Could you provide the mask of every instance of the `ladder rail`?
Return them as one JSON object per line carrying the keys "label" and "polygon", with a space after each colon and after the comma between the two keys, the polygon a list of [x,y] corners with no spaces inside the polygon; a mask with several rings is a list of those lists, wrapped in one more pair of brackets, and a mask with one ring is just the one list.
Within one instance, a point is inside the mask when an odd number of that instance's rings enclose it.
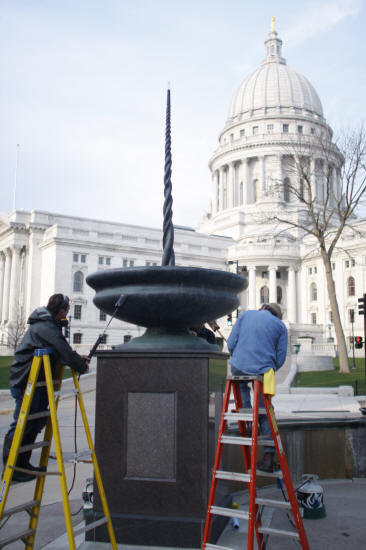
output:
{"label": "ladder rail", "polygon": [[10,465],[15,465],[17,461],[19,449],[23,438],[26,422],[30,409],[33,398],[42,361],[42,357],[34,357],[31,368],[18,417],[13,439],[6,464],[4,468],[3,477],[1,482],[0,497],[0,522],[2,519],[12,479],[14,470]]}
{"label": "ladder rail", "polygon": [[211,509],[214,503],[216,495],[217,483],[216,472],[220,466],[223,446],[221,441],[221,435],[224,431],[226,425],[225,414],[228,408],[230,396],[231,381],[227,379],[226,381],[224,397],[222,408],[221,420],[220,420],[218,441],[213,469],[212,473],[211,488],[208,501],[205,525],[202,550],[205,550],[205,544],[209,539],[211,531],[212,518]]}
{"label": "ladder rail", "polygon": [[103,484],[98,461],[96,455],[88,421],[85,407],[77,375],[74,370],[72,373],[75,387],[77,391],[77,397],[87,439],[94,468],[94,474],[96,481],[104,515],[107,521],[107,527],[110,540],[113,550],[117,550],[117,546],[110,513]]}
{"label": "ladder rail", "polygon": [[281,470],[283,474],[283,479],[287,492],[297,530],[302,546],[303,550],[310,550],[309,544],[301,516],[298,503],[292,481],[291,475],[288,466],[280,434],[276,420],[273,407],[270,396],[263,394],[263,388],[261,388],[264,402],[271,430],[273,441],[274,441]]}

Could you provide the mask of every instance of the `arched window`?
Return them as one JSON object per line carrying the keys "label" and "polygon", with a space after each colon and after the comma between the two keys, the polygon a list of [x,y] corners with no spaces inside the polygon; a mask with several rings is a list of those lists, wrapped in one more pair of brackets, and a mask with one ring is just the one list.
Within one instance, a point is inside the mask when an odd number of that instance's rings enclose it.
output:
{"label": "arched window", "polygon": [[354,277],[350,276],[347,281],[348,291],[348,296],[355,296],[355,281]]}
{"label": "arched window", "polygon": [[279,286],[277,286],[277,303],[280,304],[282,303],[282,288]]}
{"label": "arched window", "polygon": [[83,290],[83,281],[84,277],[82,272],[78,271],[74,274],[73,281],[73,291],[76,292],[82,292]]}
{"label": "arched window", "polygon": [[316,283],[313,282],[310,287],[310,297],[311,301],[317,301],[317,287]]}
{"label": "arched window", "polygon": [[286,202],[290,202],[290,180],[287,176],[284,180],[284,201]]}
{"label": "arched window", "polygon": [[269,303],[269,289],[267,286],[263,286],[260,290],[260,303],[263,304]]}

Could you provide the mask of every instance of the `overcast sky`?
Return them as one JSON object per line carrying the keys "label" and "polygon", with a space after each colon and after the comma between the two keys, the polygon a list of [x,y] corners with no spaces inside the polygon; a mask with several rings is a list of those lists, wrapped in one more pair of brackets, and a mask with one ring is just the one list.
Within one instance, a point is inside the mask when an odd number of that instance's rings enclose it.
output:
{"label": "overcast sky", "polygon": [[271,16],[276,16],[276,29],[283,41],[283,55],[291,67],[308,78],[319,94],[327,121],[335,129],[358,124],[365,116],[366,81],[365,77],[366,25],[366,3],[361,0],[302,1],[194,0],[0,0],[0,213],[13,210],[13,194],[17,144],[19,148],[16,207],[24,210],[39,209],[65,214],[158,227],[162,224],[165,111],[166,88],[169,80],[172,88],[173,218],[174,224],[195,226],[209,208],[211,183],[208,161],[217,146],[218,135],[225,123],[231,98],[243,80],[258,67],[265,56],[264,42],[270,29]]}

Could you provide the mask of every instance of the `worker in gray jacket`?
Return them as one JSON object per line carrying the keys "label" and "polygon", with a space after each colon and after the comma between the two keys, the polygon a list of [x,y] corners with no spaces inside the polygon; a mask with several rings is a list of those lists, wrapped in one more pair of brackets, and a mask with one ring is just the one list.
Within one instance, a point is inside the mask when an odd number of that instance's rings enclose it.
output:
{"label": "worker in gray jacket", "polygon": [[[33,358],[34,350],[38,348],[51,348],[53,352],[50,356],[52,371],[57,362],[67,365],[80,374],[87,372],[89,367],[89,359],[85,356],[81,356],[70,347],[62,332],[62,328],[70,308],[69,298],[61,294],[54,294],[50,298],[46,307],[39,307],[30,315],[28,322],[30,326],[16,350],[14,360],[10,368],[9,381],[10,390],[15,402],[14,418],[4,439],[3,452],[3,461],[5,466],[10,450]],[[29,445],[35,442],[37,436],[42,430],[46,423],[46,417],[27,421],[21,445]],[[48,404],[47,387],[40,387],[35,389],[30,411],[31,414],[47,410]],[[24,469],[36,471],[41,469],[30,465],[31,451],[19,454],[17,466]],[[31,481],[35,476],[31,473],[13,471],[13,481]],[[44,380],[44,372],[41,368],[38,380]]]}

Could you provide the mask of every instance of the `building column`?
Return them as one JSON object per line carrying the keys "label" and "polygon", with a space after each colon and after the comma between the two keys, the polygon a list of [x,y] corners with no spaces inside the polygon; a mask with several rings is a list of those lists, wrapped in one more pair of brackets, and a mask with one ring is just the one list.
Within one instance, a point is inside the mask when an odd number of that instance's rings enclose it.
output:
{"label": "building column", "polygon": [[272,303],[277,303],[277,284],[276,278],[277,266],[269,266],[269,302]]}
{"label": "building column", "polygon": [[3,252],[0,252],[0,325],[2,321],[3,311],[3,307],[2,307],[4,292],[4,287],[5,267],[5,256]]}
{"label": "building column", "polygon": [[234,205],[234,168],[233,163],[229,163],[227,167],[227,208],[232,208]]}
{"label": "building column", "polygon": [[17,321],[19,310],[19,293],[20,271],[20,257],[21,247],[17,246],[12,246],[12,257],[11,276],[10,287],[9,310],[9,323]]}
{"label": "building column", "polygon": [[310,159],[310,182],[313,201],[316,196],[317,191],[316,188],[315,166],[315,160],[313,156],[311,156]]}
{"label": "building column", "polygon": [[296,323],[297,321],[296,294],[297,296],[296,287],[296,272],[294,268],[290,266],[288,269],[288,281],[287,304],[287,315],[288,321],[292,323]]}
{"label": "building column", "polygon": [[284,200],[284,187],[282,169],[282,155],[278,155],[277,159],[278,165],[278,182],[277,186],[278,192],[278,197],[280,200]]}
{"label": "building column", "polygon": [[248,294],[248,309],[256,309],[256,267],[254,266],[248,266],[249,277]]}
{"label": "building column", "polygon": [[243,159],[244,184],[244,191],[243,189],[244,198],[243,205],[247,205],[253,202],[253,195],[252,182],[250,182],[249,158]]}
{"label": "building column", "polygon": [[9,248],[5,250],[5,261],[4,278],[3,295],[2,322],[8,321],[9,305],[10,288],[11,268],[12,258],[11,253]]}
{"label": "building column", "polygon": [[260,183],[261,193],[261,197],[257,197],[260,198],[265,197],[266,195],[266,190],[265,171],[265,156],[261,156],[263,157],[259,157],[260,163]]}

